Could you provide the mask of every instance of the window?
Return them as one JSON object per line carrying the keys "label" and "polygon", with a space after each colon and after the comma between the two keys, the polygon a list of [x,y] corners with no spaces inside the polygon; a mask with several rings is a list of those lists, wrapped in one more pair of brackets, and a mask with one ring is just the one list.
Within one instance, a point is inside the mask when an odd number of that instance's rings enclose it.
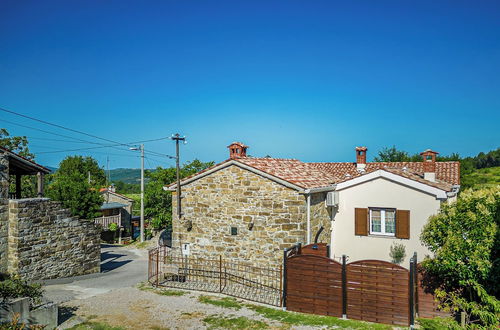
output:
{"label": "window", "polygon": [[396,228],[396,218],[395,220],[396,210],[394,209],[370,208],[370,234],[380,235],[395,236]]}

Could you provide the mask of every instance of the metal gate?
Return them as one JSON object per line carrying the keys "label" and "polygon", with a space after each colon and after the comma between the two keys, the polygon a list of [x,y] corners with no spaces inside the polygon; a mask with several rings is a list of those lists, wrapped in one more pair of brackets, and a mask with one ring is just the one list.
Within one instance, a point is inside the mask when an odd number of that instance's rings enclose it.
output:
{"label": "metal gate", "polygon": [[272,268],[266,268],[256,267],[248,263],[224,260],[222,256],[218,258],[206,258],[194,256],[185,256],[166,247],[160,247],[149,251],[149,257],[148,278],[150,283],[156,286],[221,293],[240,298],[276,306],[282,306],[282,267]]}

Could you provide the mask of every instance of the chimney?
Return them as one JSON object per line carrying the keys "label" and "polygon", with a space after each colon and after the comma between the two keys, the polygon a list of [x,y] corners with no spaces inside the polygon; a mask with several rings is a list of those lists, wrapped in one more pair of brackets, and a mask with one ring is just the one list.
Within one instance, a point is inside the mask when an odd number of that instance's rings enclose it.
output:
{"label": "chimney", "polygon": [[357,170],[360,171],[364,171],[366,166],[366,157],[367,147],[356,147],[356,160]]}
{"label": "chimney", "polygon": [[432,149],[428,149],[423,152],[419,154],[423,157],[423,163],[424,179],[430,181],[435,182],[436,180],[436,155],[439,153],[431,150]]}
{"label": "chimney", "polygon": [[228,149],[229,147],[229,153],[230,159],[234,159],[247,157],[246,156],[246,151],[249,147],[240,142],[234,142],[227,147]]}

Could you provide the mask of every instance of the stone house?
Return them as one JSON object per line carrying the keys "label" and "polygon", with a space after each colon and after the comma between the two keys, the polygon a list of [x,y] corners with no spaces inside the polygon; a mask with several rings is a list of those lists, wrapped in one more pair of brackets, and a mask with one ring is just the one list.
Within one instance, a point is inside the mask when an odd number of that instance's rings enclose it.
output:
{"label": "stone house", "polygon": [[114,186],[109,186],[111,187],[101,189],[100,192],[104,199],[104,201],[100,209],[102,216],[94,219],[95,223],[101,224],[104,229],[107,228],[110,223],[116,223],[120,227],[124,229],[126,233],[131,233],[132,229],[132,212],[134,200],[116,192]]}
{"label": "stone house", "polygon": [[[0,273],[7,273],[20,275],[24,279],[35,280],[73,276],[99,272],[100,268],[100,240],[99,233],[92,220],[82,220],[71,216],[69,210],[63,209],[59,203],[43,197],[43,175],[50,173],[48,169],[15,153],[0,147]],[[38,198],[22,198],[21,191],[21,179],[22,175],[36,175],[38,179]],[[11,175],[15,177],[16,189],[14,193],[9,192],[10,181]]]}
{"label": "stone house", "polygon": [[229,159],[181,181],[181,218],[178,214],[175,183],[165,187],[173,192],[173,247],[195,256],[214,257],[221,255],[229,260],[247,261],[259,266],[280,265],[282,261],[283,249],[298,243],[309,244],[314,242],[315,236],[319,233],[318,242],[328,242],[331,257],[338,258],[345,254],[352,261],[364,259],[377,259],[390,261],[389,252],[391,244],[398,242],[405,246],[407,256],[403,263],[406,267],[413,251],[422,256],[430,252],[420,243],[419,234],[430,216],[438,211],[441,203],[454,201],[459,188],[459,162],[436,162],[436,152],[428,150],[422,153],[423,162],[373,163],[366,162],[367,147],[356,147],[356,162],[307,163],[294,159],[256,158],[246,156],[247,146],[236,141],[229,146]]}

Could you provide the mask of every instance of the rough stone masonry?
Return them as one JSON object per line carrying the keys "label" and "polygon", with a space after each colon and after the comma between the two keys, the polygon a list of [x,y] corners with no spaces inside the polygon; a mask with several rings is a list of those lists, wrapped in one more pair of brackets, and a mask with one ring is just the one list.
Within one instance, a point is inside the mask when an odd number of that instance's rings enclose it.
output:
{"label": "rough stone masonry", "polygon": [[100,272],[100,233],[91,220],[83,220],[71,216],[68,210],[62,208],[60,203],[46,198],[18,199],[8,200],[9,179],[8,172],[9,167],[8,158],[0,155],[0,273],[18,274],[23,278],[29,280],[35,280],[66,277]]}

